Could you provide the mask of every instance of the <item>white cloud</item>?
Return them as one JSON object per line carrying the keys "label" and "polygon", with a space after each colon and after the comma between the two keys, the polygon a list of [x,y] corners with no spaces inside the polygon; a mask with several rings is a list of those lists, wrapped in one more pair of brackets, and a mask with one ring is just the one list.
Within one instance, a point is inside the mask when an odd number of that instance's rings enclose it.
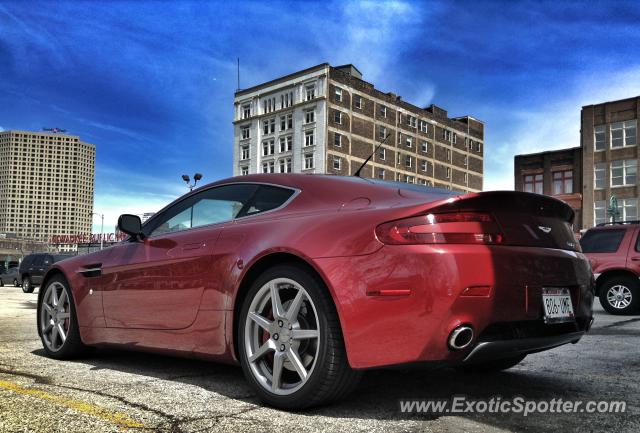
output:
{"label": "white cloud", "polygon": [[1,125],[0,128],[0,132],[4,131],[4,129]]}
{"label": "white cloud", "polygon": [[[110,233],[114,232],[118,217],[122,214],[127,213],[140,215],[147,212],[157,212],[173,200],[169,199],[164,199],[160,197],[146,196],[142,192],[138,195],[106,194],[96,195],[94,206],[94,212],[104,214],[104,233]],[[101,217],[94,214],[93,221],[93,233],[100,233],[101,229]]]}
{"label": "white cloud", "polygon": [[[628,70],[609,73],[600,71],[582,74],[577,76],[562,95],[549,95],[549,102],[537,107],[512,113],[512,121],[515,126],[506,132],[503,142],[495,144],[488,142],[485,152],[485,190],[514,189],[513,159],[515,155],[580,146],[580,113],[583,106],[638,96],[640,92],[640,67]],[[522,101],[521,106],[527,106],[527,101]],[[504,110],[504,107],[497,107],[495,111]],[[488,131],[492,128],[492,124],[487,124]]]}

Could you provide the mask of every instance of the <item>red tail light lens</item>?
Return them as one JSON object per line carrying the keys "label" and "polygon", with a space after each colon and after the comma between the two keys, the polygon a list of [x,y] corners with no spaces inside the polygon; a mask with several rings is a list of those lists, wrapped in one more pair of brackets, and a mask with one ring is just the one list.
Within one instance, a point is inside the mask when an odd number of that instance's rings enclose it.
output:
{"label": "red tail light lens", "polygon": [[461,212],[459,213],[433,214],[422,215],[385,223],[377,227],[376,234],[379,240],[384,243],[393,245],[426,244],[502,244],[504,239],[492,215],[485,213]]}

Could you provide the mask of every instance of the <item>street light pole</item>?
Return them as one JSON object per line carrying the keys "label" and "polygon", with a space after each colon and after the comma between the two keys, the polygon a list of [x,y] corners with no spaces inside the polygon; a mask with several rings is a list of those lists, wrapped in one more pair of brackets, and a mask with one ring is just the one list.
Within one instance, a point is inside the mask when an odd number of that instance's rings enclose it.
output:
{"label": "street light pole", "polygon": [[200,173],[195,173],[194,176],[194,180],[193,184],[190,184],[190,177],[187,175],[182,175],[182,179],[187,183],[188,188],[189,188],[191,192],[196,185],[198,181],[202,179],[203,175]]}
{"label": "street light pole", "polygon": [[97,215],[101,217],[101,227],[100,246],[100,250],[104,249],[103,248],[104,234],[104,214],[97,213],[93,213],[93,215]]}

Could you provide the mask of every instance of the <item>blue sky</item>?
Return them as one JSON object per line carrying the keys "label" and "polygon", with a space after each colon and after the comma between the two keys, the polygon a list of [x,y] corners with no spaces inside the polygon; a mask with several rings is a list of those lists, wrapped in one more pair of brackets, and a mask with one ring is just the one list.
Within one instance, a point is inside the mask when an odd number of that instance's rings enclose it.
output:
{"label": "blue sky", "polygon": [[513,189],[513,155],[579,145],[580,106],[640,95],[640,4],[632,2],[519,2],[513,1],[437,2],[307,2],[167,2],[33,2],[0,0],[0,128],[37,130],[56,125],[97,145],[95,212],[105,212],[107,228],[114,226],[118,213],[154,211],[185,191],[180,174],[201,171],[208,182],[232,175],[232,118],[233,92],[236,87],[236,57],[240,57],[243,88],[326,61],[335,65],[353,62],[381,91],[394,91],[418,106],[434,103],[448,110],[452,117],[469,114],[486,122],[485,189]]}

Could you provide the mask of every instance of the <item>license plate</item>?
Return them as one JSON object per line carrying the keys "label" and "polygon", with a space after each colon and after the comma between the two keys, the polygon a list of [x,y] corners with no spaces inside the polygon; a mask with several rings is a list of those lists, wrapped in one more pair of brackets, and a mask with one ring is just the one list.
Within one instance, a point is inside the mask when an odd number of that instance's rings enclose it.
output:
{"label": "license plate", "polygon": [[573,321],[575,317],[570,294],[568,288],[543,288],[542,299],[544,310],[544,319],[545,323],[553,323]]}

